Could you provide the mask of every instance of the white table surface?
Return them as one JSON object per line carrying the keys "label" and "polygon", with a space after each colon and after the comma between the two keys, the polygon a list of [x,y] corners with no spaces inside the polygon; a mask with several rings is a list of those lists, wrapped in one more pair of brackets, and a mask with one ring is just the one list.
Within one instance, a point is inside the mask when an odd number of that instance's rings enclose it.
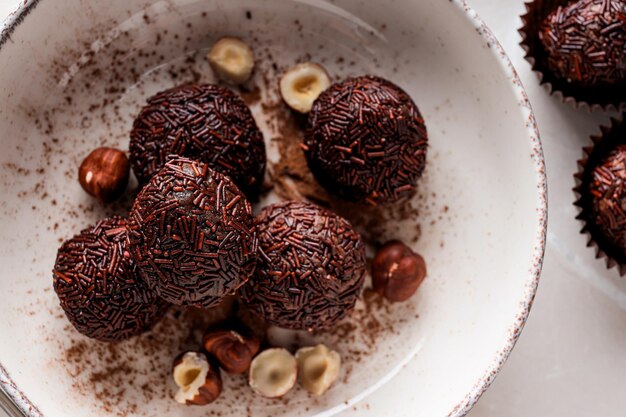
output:
{"label": "white table surface", "polygon": [[[580,226],[575,220],[576,211],[573,206],[573,174],[583,145],[588,143],[589,135],[598,131],[598,125],[607,123],[610,115],[600,112],[591,114],[563,105],[549,95],[540,87],[518,44],[520,37],[517,31],[521,24],[519,17],[524,10],[523,0],[468,0],[486,22],[503,45],[518,71],[527,90],[537,117],[545,153],[549,183],[549,234],[543,275],[531,315],[515,349],[495,382],[470,413],[469,417],[550,417],[557,416],[580,417],[626,417],[626,278],[621,280],[615,270],[607,271],[601,262],[594,259],[594,252],[585,246],[585,237],[578,233]],[[412,370],[410,364],[390,383],[344,414],[354,416],[415,416],[420,404],[411,404],[411,391],[419,388],[410,383]],[[4,17],[18,6],[19,0],[0,0],[0,17]]]}

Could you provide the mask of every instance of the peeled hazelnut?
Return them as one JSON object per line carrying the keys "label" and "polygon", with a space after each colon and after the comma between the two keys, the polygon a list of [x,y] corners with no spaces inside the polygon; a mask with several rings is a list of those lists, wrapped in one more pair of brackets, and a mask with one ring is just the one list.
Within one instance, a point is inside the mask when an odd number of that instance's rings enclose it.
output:
{"label": "peeled hazelnut", "polygon": [[217,329],[208,331],[203,338],[203,346],[205,350],[214,356],[226,372],[234,374],[242,374],[248,370],[252,360],[259,350],[260,346],[260,341],[251,332]]}
{"label": "peeled hazelnut", "polygon": [[301,113],[307,113],[311,110],[313,103],[323,91],[330,86],[330,80],[327,72],[321,65],[310,62],[306,62],[297,65],[288,70],[282,77],[280,81],[280,90],[282,98],[292,109]]}
{"label": "peeled hazelnut", "polygon": [[315,395],[321,395],[327,391],[338,378],[341,364],[341,360],[340,355],[322,344],[312,347],[305,347],[301,348],[297,351],[295,356],[298,363],[300,384],[308,391]]}
{"label": "peeled hazelnut", "polygon": [[130,163],[124,152],[117,149],[105,147],[101,147],[93,151],[85,158],[80,166],[78,175],[79,181],[82,187],[87,193],[103,202],[110,202],[121,196],[128,183],[130,171]]}
{"label": "peeled hazelnut", "polygon": [[199,352],[185,352],[176,358],[173,365],[173,378],[179,389],[175,395],[175,400],[181,404],[194,405],[203,405],[208,404],[216,400],[220,395],[222,388],[222,382],[218,366],[209,362],[207,356]]}
{"label": "peeled hazelnut", "polygon": [[250,78],[254,65],[254,56],[251,48],[241,40],[236,38],[224,37],[217,41],[211,49],[208,55],[209,62],[213,70],[218,78],[228,83],[237,85],[245,82]]}
{"label": "peeled hazelnut", "polygon": [[415,293],[427,274],[426,264],[423,258],[418,254],[414,253],[411,249],[401,242],[397,241],[390,241],[378,250],[372,263],[372,277],[374,290],[393,302],[404,301],[408,299]]}
{"label": "peeled hazelnut", "polygon": [[249,384],[253,390],[259,394],[269,398],[275,398],[283,396],[292,389],[297,379],[298,369],[297,363],[295,358],[290,352],[283,348],[272,348],[263,351],[253,359],[250,367],[249,380]]}

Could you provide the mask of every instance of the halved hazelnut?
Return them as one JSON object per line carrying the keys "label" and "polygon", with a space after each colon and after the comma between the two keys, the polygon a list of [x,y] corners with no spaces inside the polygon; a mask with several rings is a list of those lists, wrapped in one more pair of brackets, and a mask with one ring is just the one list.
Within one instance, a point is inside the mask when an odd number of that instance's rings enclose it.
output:
{"label": "halved hazelnut", "polygon": [[254,57],[252,49],[239,38],[225,37],[218,40],[211,49],[208,55],[208,59],[211,66],[217,77],[225,82],[237,85],[245,82],[250,78],[254,65]]}
{"label": "halved hazelnut", "polygon": [[252,360],[259,350],[260,346],[260,341],[251,332],[220,329],[214,329],[207,332],[203,338],[203,345],[204,349],[215,357],[225,371],[234,374],[240,374],[246,372],[249,368]]}
{"label": "halved hazelnut", "polygon": [[321,65],[310,62],[306,62],[297,65],[288,70],[281,78],[280,83],[280,90],[282,98],[292,109],[301,113],[307,113],[311,110],[313,103],[323,91],[330,86],[330,79],[327,72]]}
{"label": "halved hazelnut", "polygon": [[300,384],[308,391],[316,395],[321,395],[328,390],[337,379],[339,375],[341,363],[340,355],[322,344],[312,347],[305,347],[301,348],[297,351],[295,356],[298,363]]}
{"label": "halved hazelnut", "polygon": [[293,388],[297,379],[298,369],[297,363],[295,358],[290,352],[283,348],[270,348],[262,352],[254,358],[250,366],[249,383],[252,389],[259,394],[269,398],[275,398],[283,396]]}
{"label": "halved hazelnut", "polygon": [[206,355],[199,352],[185,352],[177,357],[174,361],[172,374],[175,382],[179,388],[175,396],[175,400],[181,404],[194,405],[203,405],[208,404],[216,400],[220,395],[222,388],[222,382],[220,374],[219,367],[210,363]]}

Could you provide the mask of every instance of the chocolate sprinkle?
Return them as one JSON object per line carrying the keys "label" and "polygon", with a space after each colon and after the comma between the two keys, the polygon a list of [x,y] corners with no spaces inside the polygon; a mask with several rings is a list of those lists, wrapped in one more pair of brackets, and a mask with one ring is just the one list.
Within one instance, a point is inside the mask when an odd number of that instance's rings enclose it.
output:
{"label": "chocolate sprinkle", "polygon": [[611,151],[599,165],[593,168],[589,185],[589,193],[591,197],[591,207],[593,215],[593,220],[597,227],[601,229],[605,238],[626,256],[626,145],[621,144]]}
{"label": "chocolate sprinkle", "polygon": [[587,87],[591,86],[620,84],[626,82],[626,0],[581,0],[565,6],[560,6],[550,13],[541,26],[539,36],[547,55],[547,66],[556,76],[575,84]]}
{"label": "chocolate sprinkle", "polygon": [[321,94],[314,104],[310,114],[303,148],[309,165],[317,180],[329,191],[347,200],[372,205],[390,203],[412,194],[425,166],[427,147],[427,133],[423,118],[414,102],[401,88],[386,80],[372,76],[362,76],[334,84]]}
{"label": "chocolate sprinkle", "polygon": [[133,170],[140,183],[146,183],[163,167],[169,155],[173,154],[199,160],[208,164],[210,168],[229,176],[248,197],[254,200],[258,198],[264,174],[266,162],[266,155],[263,137],[249,109],[240,97],[229,90],[216,85],[202,84],[188,84],[164,91],[150,98],[135,121],[131,132],[130,155]]}
{"label": "chocolate sprinkle", "polygon": [[167,304],[156,297],[141,278],[127,250],[127,234],[126,221],[119,217],[112,217],[101,221],[94,226],[86,229],[63,244],[58,251],[53,273],[53,285],[65,313],[69,320],[79,332],[89,337],[102,341],[120,341],[141,333],[151,328],[164,314]]}
{"label": "chocolate sprinkle", "polygon": [[352,310],[363,287],[366,269],[365,248],[359,235],[346,220],[331,212],[309,203],[295,202],[284,202],[264,208],[255,221],[259,238],[259,261],[256,273],[250,281],[239,290],[240,296],[246,305],[270,323],[286,328],[312,330],[328,328],[347,315]]}
{"label": "chocolate sprinkle", "polygon": [[174,304],[209,308],[219,304],[223,297],[232,293],[249,279],[256,265],[257,238],[254,231],[252,211],[250,204],[242,193],[228,177],[210,169],[207,164],[185,158],[175,157],[166,163],[164,167],[139,193],[129,217],[129,232],[131,254],[148,284],[164,299]]}

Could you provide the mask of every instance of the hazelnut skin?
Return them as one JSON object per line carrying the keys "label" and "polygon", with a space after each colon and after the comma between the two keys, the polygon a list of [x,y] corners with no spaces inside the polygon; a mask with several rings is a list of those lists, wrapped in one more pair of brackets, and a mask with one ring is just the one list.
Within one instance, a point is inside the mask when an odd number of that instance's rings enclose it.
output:
{"label": "hazelnut skin", "polygon": [[260,340],[249,331],[242,330],[217,329],[208,330],[203,337],[203,348],[215,358],[226,372],[233,374],[243,374],[248,370],[253,359],[260,349]]}
{"label": "hazelnut skin", "polygon": [[105,203],[111,202],[120,197],[126,188],[129,179],[130,171],[130,163],[125,153],[117,149],[106,147],[101,147],[91,152],[83,161],[79,168],[78,177],[80,183],[83,189],[90,195]]}
{"label": "hazelnut skin", "polygon": [[400,302],[409,299],[416,291],[425,278],[427,273],[426,265],[424,259],[420,255],[415,253],[407,246],[402,242],[394,240],[386,243],[377,251],[372,264],[372,277],[374,290],[392,302]]}

